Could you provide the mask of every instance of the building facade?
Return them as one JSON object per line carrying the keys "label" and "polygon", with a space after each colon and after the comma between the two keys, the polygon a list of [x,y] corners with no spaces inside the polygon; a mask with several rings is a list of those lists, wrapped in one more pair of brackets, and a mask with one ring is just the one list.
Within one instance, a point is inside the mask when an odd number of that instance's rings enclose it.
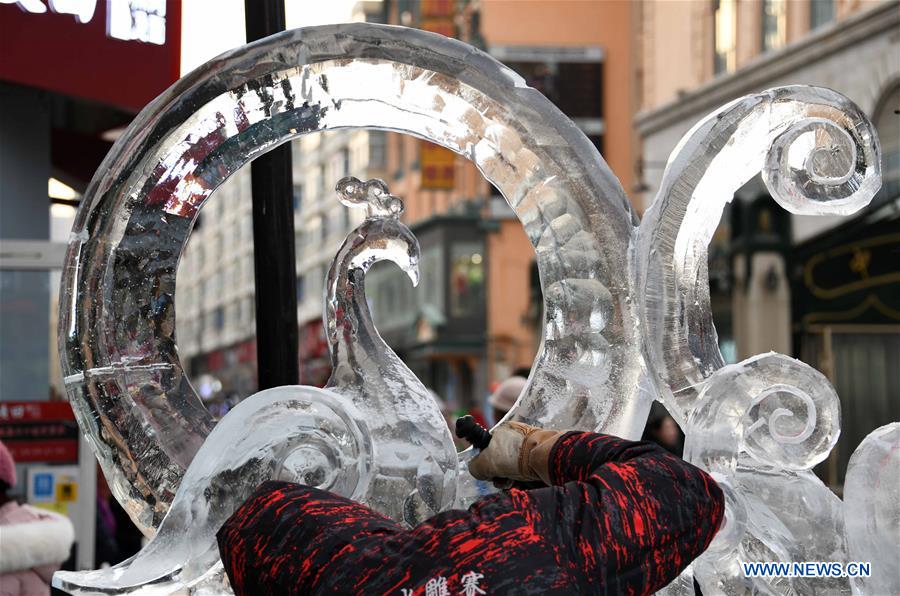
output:
{"label": "building facade", "polygon": [[[179,352],[193,378],[214,378],[217,391],[245,397],[257,391],[254,262],[251,189],[249,167],[236,173],[215,191],[203,208],[179,267],[176,311]],[[352,175],[362,179],[385,176],[386,156],[385,133],[378,131],[352,131],[343,130],[303,136],[292,142],[293,176],[293,196],[298,306],[300,383],[322,386],[330,374],[329,356],[322,324],[324,279],[332,259],[348,232],[362,221],[365,213],[345,207],[337,201],[334,186],[342,177]],[[354,8],[353,21],[380,19],[380,5],[362,1]]]}
{"label": "building facade", "polygon": [[190,375],[197,378],[206,373],[216,376],[225,389],[245,396],[256,391],[255,316],[252,211],[249,169],[242,169],[220,186],[207,201],[192,232],[178,269],[176,298],[177,338],[180,355]]}
{"label": "building facade", "polygon": [[[252,212],[249,169],[242,169],[217,189],[203,208],[179,267],[177,305],[179,350],[192,376],[211,375],[221,382],[223,391],[244,397],[256,391],[255,305]],[[348,232],[362,221],[365,213],[345,207],[337,201],[333,186],[341,178],[350,174],[364,179],[383,175],[382,169],[369,169],[371,155],[377,160],[383,133],[364,131],[336,131],[301,138],[293,143],[293,161],[295,238],[301,383],[322,386],[330,373],[327,346],[322,326],[324,279],[332,259]]]}
{"label": "building facade", "polygon": [[747,0],[721,0],[686,4],[651,2],[641,4],[639,89],[642,109],[635,121],[643,143],[639,185],[643,190],[642,207],[646,209],[658,190],[667,159],[683,135],[706,114],[736,98],[777,86],[805,84],[831,88],[853,100],[877,127],[882,147],[883,188],[868,207],[851,217],[790,215],[773,201],[758,175],[739,190],[726,211],[710,247],[709,268],[713,310],[723,356],[732,362],[770,350],[796,355],[827,374],[842,399],[842,440],[820,472],[831,484],[839,484],[849,455],[864,436],[886,421],[900,419],[900,395],[894,373],[900,365],[900,281],[895,258],[900,246],[900,66],[900,6],[898,2]]}
{"label": "building facade", "polygon": [[302,137],[294,146],[294,179],[295,241],[297,272],[297,291],[300,346],[300,381],[304,384],[322,386],[330,374],[329,353],[323,326],[323,297],[325,278],[331,262],[348,233],[364,219],[364,210],[347,208],[336,199],[335,184],[344,176],[354,176],[362,180],[384,177],[386,153],[384,149],[386,133],[378,131],[349,131],[343,130]]}

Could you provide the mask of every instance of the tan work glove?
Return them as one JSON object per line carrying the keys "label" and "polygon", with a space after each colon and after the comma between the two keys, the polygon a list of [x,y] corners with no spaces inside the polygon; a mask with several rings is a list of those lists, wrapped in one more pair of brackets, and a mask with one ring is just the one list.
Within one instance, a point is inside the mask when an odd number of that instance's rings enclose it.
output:
{"label": "tan work glove", "polygon": [[517,422],[510,422],[497,427],[491,434],[492,438],[489,446],[469,462],[469,470],[473,477],[480,480],[490,480],[505,479],[513,481],[542,481],[546,484],[550,484],[549,469],[549,454],[556,441],[566,431],[545,430]]}

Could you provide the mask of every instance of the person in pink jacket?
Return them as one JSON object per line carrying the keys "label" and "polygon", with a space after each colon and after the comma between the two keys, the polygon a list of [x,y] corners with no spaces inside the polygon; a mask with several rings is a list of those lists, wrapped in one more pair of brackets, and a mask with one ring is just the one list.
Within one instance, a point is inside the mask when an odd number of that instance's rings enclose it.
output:
{"label": "person in pink jacket", "polygon": [[5,445],[0,441],[0,596],[31,596],[50,595],[50,577],[68,557],[74,538],[74,529],[67,517],[55,513],[19,504],[8,496],[8,491],[16,486],[16,476],[13,458]]}

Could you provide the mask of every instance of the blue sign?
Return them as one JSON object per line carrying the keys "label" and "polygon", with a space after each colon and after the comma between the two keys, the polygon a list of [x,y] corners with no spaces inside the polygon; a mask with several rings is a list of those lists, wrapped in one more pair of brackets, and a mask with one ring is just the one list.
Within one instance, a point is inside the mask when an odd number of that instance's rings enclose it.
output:
{"label": "blue sign", "polygon": [[34,475],[34,497],[49,497],[53,495],[53,486],[54,482],[52,473],[38,473]]}

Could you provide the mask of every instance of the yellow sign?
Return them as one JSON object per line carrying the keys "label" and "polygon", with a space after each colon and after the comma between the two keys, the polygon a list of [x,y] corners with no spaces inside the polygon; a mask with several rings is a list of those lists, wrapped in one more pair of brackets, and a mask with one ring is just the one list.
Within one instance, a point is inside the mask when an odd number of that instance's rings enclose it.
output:
{"label": "yellow sign", "polygon": [[421,188],[432,190],[449,190],[454,188],[455,180],[456,154],[445,148],[422,140],[420,147]]}
{"label": "yellow sign", "polygon": [[61,482],[56,484],[56,498],[57,502],[72,502],[77,500],[77,488],[78,486],[76,482]]}

